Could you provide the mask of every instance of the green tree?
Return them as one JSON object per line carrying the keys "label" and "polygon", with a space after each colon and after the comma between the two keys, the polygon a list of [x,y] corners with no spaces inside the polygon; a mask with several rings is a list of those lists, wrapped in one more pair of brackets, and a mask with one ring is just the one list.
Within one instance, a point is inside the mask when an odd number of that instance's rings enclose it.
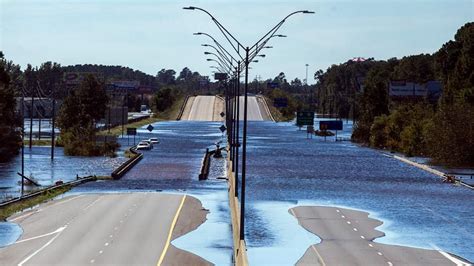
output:
{"label": "green tree", "polygon": [[74,91],[67,97],[62,105],[58,119],[58,125],[61,130],[60,141],[64,146],[65,150],[65,154],[70,155],[93,156],[106,154],[110,153],[111,149],[115,149],[115,144],[100,146],[96,142],[95,134],[96,132],[96,123],[104,116],[108,99],[103,85],[92,75],[88,75],[81,84],[78,89]]}
{"label": "green tree", "polygon": [[13,88],[10,84],[11,79],[6,69],[5,70],[7,62],[3,57],[3,53],[0,52],[0,161],[3,162],[10,160],[13,156],[17,154],[21,144],[20,131],[21,121],[15,111],[16,107],[15,93]]}

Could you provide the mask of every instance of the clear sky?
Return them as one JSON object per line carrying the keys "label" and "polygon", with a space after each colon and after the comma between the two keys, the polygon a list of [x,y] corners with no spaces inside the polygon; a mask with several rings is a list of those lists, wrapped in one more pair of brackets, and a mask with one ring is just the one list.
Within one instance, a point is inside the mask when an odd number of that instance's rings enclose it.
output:
{"label": "clear sky", "polygon": [[313,73],[318,69],[326,70],[330,65],[344,62],[353,57],[372,57],[382,59],[437,51],[443,43],[453,38],[457,29],[466,23],[474,20],[474,0],[344,0],[319,1],[315,0],[274,1],[260,0],[249,1],[227,0],[215,1],[119,0],[0,0],[0,48],[8,58],[24,68],[27,63],[38,65],[46,61],[54,61],[64,65],[91,63],[98,64],[127,66],[154,75],[162,68],[171,68],[178,72],[185,66],[204,75],[210,75],[212,70],[203,53],[207,49],[200,45],[211,41],[203,36],[193,36],[193,32],[201,31],[209,33],[230,50],[231,48],[210,18],[202,12],[183,10],[183,6],[198,6],[208,10],[244,45],[251,45],[290,12],[303,9],[315,11],[313,15],[298,15],[288,19],[279,32],[288,38],[273,38],[271,42],[273,49],[264,50],[266,57],[251,66],[250,77],[272,78],[282,71],[286,74],[288,80],[305,78],[305,64],[309,64],[308,79],[313,84]]}

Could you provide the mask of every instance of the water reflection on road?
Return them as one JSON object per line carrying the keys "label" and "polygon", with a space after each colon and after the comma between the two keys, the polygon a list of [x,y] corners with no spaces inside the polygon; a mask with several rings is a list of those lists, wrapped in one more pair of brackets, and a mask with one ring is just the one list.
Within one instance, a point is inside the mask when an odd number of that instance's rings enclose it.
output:
{"label": "water reflection on road", "polygon": [[[275,210],[262,210],[262,204],[270,206],[269,202],[285,202],[296,205],[336,205],[365,210],[385,222],[381,229],[388,235],[378,240],[379,242],[429,248],[435,246],[474,261],[474,251],[471,244],[474,243],[474,234],[471,229],[470,221],[474,220],[473,191],[462,187],[457,187],[441,183],[438,177],[389,157],[385,156],[378,151],[358,146],[349,142],[334,142],[334,138],[319,138],[307,139],[305,132],[299,130],[290,123],[251,123],[249,125],[248,172],[247,186],[249,223],[246,232],[250,254],[257,254],[252,249],[274,247],[273,257],[282,258],[287,255],[280,252],[281,244],[294,249],[294,243],[285,244],[284,240],[288,234],[283,230],[295,230],[285,228],[275,229],[280,221],[274,214]],[[342,132],[342,136],[350,136],[350,124],[349,129]],[[261,261],[259,255],[249,261]],[[287,211],[281,210],[281,216],[289,215]],[[266,228],[262,235],[262,226]]]}

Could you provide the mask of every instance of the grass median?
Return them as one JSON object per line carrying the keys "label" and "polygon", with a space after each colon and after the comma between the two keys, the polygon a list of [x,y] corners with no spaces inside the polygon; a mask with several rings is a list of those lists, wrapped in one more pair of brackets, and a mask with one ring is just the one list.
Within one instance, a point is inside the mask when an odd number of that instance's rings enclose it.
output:
{"label": "grass median", "polygon": [[0,207],[0,221],[5,221],[9,217],[14,214],[25,209],[30,208],[37,205],[47,201],[70,190],[72,186],[66,186],[58,188],[48,191],[44,192],[44,193],[37,196],[4,206],[5,207]]}

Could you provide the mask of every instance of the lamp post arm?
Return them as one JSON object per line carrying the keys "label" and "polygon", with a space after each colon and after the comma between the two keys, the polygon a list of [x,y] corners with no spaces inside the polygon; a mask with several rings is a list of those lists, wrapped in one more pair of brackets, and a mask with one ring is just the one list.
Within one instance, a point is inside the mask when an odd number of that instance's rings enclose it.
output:
{"label": "lamp post arm", "polygon": [[[206,10],[202,8],[196,7],[190,7],[190,8],[195,10],[199,10],[205,13],[209,16],[210,16],[212,20],[216,25],[233,48],[239,56],[240,57],[243,59],[244,58],[240,55],[239,50],[241,48],[245,50],[245,47],[228,31],[212,14]],[[237,44],[237,48],[234,44],[230,39],[231,38]]]}
{"label": "lamp post arm", "polygon": [[266,34],[252,46],[250,48],[251,51],[255,46],[259,45],[257,44],[259,43],[270,35],[272,36],[283,24],[286,20],[287,19],[292,16],[299,13],[309,13],[309,11],[303,10],[299,10],[301,11],[296,11],[291,13],[278,23]]}

